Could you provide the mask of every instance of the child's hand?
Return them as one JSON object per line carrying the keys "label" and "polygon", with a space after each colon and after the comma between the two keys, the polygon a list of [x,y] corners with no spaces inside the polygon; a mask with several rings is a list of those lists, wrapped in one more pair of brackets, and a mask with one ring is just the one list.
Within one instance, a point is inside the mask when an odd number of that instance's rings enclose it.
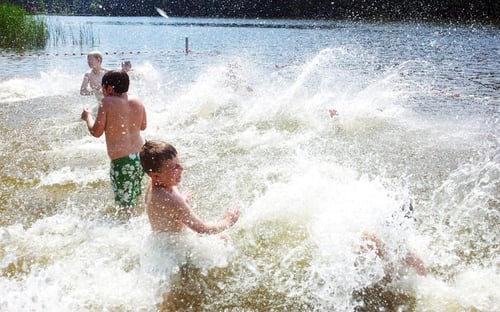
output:
{"label": "child's hand", "polygon": [[190,191],[186,191],[181,194],[186,203],[189,203],[192,198],[194,198],[194,192],[189,190]]}
{"label": "child's hand", "polygon": [[231,226],[235,224],[239,218],[240,214],[240,212],[239,205],[234,205],[228,208],[227,208],[224,214],[224,219],[228,222],[228,226]]}
{"label": "child's hand", "polygon": [[410,252],[406,255],[405,259],[406,264],[412,267],[416,270],[418,274],[422,276],[426,276],[427,275],[427,271],[423,261],[417,256]]}
{"label": "child's hand", "polygon": [[92,111],[89,109],[85,107],[83,110],[82,114],[81,115],[81,119],[83,120],[85,120],[89,117],[87,116],[92,116]]}

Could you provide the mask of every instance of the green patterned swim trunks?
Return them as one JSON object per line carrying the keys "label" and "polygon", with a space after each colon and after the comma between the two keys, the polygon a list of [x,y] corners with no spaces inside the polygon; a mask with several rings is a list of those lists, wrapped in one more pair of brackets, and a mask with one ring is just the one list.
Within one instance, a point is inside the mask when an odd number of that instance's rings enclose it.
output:
{"label": "green patterned swim trunks", "polygon": [[144,173],[140,162],[139,153],[134,153],[121,158],[115,159],[111,161],[110,177],[115,196],[115,202],[122,207],[134,206],[137,198],[142,192],[142,180]]}

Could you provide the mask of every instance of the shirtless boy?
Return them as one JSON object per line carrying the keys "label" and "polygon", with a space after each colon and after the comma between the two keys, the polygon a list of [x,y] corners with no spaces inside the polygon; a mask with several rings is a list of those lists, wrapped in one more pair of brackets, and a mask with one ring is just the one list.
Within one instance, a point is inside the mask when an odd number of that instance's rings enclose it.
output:
{"label": "shirtless boy", "polygon": [[188,201],[193,197],[193,193],[182,194],[178,191],[177,187],[181,181],[182,173],[184,169],[177,155],[176,149],[171,145],[167,143],[159,141],[147,141],[142,148],[140,154],[141,163],[145,172],[150,176],[151,180],[146,194],[147,212],[153,231],[158,232],[178,233],[183,231],[188,228],[198,233],[205,234],[216,234],[222,232],[237,222],[240,212],[237,208],[227,208],[221,221],[213,224],[204,222],[195,214],[191,210],[188,205]]}
{"label": "shirtless boy", "polygon": [[122,208],[136,205],[136,198],[141,194],[143,172],[139,158],[139,152],[144,143],[139,131],[146,129],[147,124],[145,107],[138,98],[128,97],[129,78],[126,72],[118,71],[109,71],[102,77],[102,92],[104,96],[98,110],[95,121],[91,110],[85,107],[80,118],[86,122],[89,132],[95,137],[99,137],[105,132],[106,143],[108,155],[111,160],[110,176],[115,195],[115,200]]}
{"label": "shirtless boy", "polygon": [[99,103],[101,99],[102,101],[101,83],[103,75],[109,70],[101,67],[103,58],[102,59],[102,54],[98,51],[91,51],[87,56],[87,62],[90,70],[84,74],[84,77],[81,85],[80,92],[81,95],[94,95]]}

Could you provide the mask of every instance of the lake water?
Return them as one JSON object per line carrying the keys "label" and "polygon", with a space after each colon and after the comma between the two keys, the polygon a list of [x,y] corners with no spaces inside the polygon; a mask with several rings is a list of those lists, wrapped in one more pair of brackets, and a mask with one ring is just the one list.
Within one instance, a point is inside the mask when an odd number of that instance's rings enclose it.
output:
{"label": "lake water", "polygon": [[[163,301],[163,292],[172,291],[175,310],[223,311],[500,311],[499,237],[500,199],[500,29],[488,26],[311,21],[164,18],[159,17],[49,17],[48,22],[65,30],[45,51],[30,51],[24,55],[0,50],[0,130],[1,134],[0,247],[0,311],[156,311]],[[131,60],[134,70],[129,93],[139,96],[147,106],[148,124],[144,138],[165,140],[175,145],[186,170],[180,189],[196,191],[192,209],[205,220],[220,220],[224,208],[237,201],[243,212],[237,224],[228,231],[232,241],[226,247],[215,238],[191,237],[180,239],[153,236],[142,204],[128,221],[116,217],[108,174],[109,164],[103,138],[92,138],[80,118],[83,106],[96,106],[95,99],[78,95],[86,65],[86,53],[93,49],[104,52],[103,66],[116,69],[123,60]],[[429,274],[422,277],[401,261],[408,250],[422,257]],[[384,258],[377,257],[362,238],[364,232],[375,233],[385,244]],[[414,205],[416,222],[404,217],[401,206]],[[94,45],[77,39],[82,32],[94,38]],[[336,109],[339,115],[330,117],[329,109]],[[184,52],[187,37],[191,53]]]}

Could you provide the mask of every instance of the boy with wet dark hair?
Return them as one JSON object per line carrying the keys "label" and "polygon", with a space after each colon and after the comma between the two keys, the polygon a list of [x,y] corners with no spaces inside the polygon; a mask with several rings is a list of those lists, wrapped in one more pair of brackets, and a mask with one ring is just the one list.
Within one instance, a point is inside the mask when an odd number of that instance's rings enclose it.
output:
{"label": "boy with wet dark hair", "polygon": [[130,81],[129,77],[127,73],[123,71],[109,71],[103,76],[102,81],[102,85],[103,89],[109,86],[111,86],[113,90],[116,94],[122,94],[128,92]]}
{"label": "boy with wet dark hair", "polygon": [[189,192],[184,194],[179,193],[177,187],[181,181],[182,173],[184,169],[177,155],[176,149],[171,145],[165,142],[159,141],[147,141],[142,148],[140,154],[141,163],[145,172],[148,174],[151,179],[146,195],[147,212],[153,231],[157,232],[178,233],[182,232],[188,228],[200,234],[216,234],[222,232],[237,222],[240,212],[237,207],[227,208],[221,221],[213,224],[203,222],[197,215],[193,213],[188,205],[189,200],[193,197],[193,193]]}
{"label": "boy with wet dark hair", "polygon": [[81,117],[86,123],[91,136],[99,137],[105,132],[107,151],[111,161],[110,176],[115,196],[115,202],[121,207],[131,207],[136,205],[136,199],[142,192],[142,181],[143,173],[139,158],[139,152],[144,144],[140,131],[145,130],[147,125],[145,108],[140,99],[128,96],[129,78],[126,72],[120,71],[109,71],[102,77],[102,89],[103,97],[95,119],[91,110],[84,108]]}

